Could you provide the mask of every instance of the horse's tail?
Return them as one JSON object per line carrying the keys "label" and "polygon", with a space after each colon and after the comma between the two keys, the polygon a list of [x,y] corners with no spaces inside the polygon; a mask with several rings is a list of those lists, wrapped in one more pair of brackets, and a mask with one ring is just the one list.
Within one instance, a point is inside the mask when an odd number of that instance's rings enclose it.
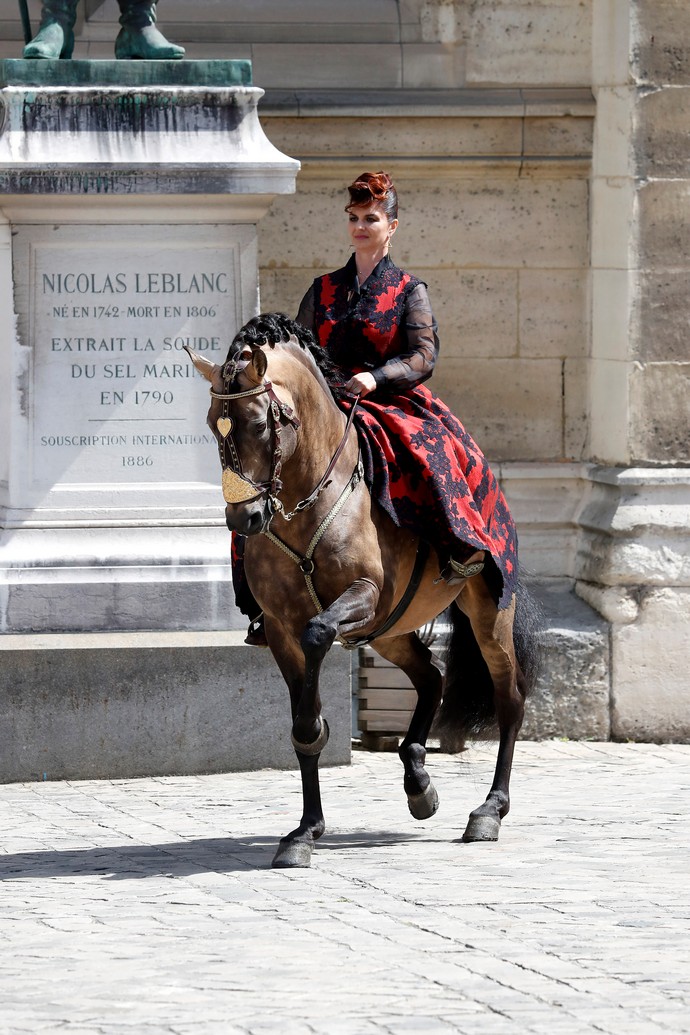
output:
{"label": "horse's tail", "polygon": [[[454,603],[450,610],[452,629],[445,660],[446,666],[445,684],[442,702],[435,725],[442,738],[446,733],[455,738],[465,735],[480,734],[494,725],[495,715],[493,682],[470,625],[469,620]],[[533,689],[539,673],[540,661],[539,631],[541,624],[541,608],[520,583],[516,590],[516,607],[513,629],[513,636],[516,658],[524,679],[519,682],[526,695]]]}

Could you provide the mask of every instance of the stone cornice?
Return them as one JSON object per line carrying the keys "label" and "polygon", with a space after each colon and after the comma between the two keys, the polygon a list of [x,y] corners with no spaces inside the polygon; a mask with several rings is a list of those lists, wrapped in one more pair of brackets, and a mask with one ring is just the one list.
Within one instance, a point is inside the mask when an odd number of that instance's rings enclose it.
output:
{"label": "stone cornice", "polygon": [[592,118],[595,112],[595,102],[592,92],[586,88],[509,88],[461,88],[453,90],[401,89],[377,90],[289,90],[267,89],[261,104],[260,115],[268,117],[356,117],[360,118],[403,117],[495,117],[564,116]]}

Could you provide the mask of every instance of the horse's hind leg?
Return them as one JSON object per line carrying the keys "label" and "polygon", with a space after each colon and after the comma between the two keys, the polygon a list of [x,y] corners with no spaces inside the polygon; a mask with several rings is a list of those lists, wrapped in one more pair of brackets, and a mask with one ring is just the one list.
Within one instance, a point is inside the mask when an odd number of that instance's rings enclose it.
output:
{"label": "horse's hind leg", "polygon": [[433,720],[441,699],[442,676],[432,653],[415,633],[389,639],[375,640],[372,645],[379,654],[400,668],[410,679],[417,693],[418,699],[407,734],[399,748],[399,755],[404,767],[404,788],[408,798],[408,806],[413,817],[419,820],[427,819],[438,810],[438,796],[424,765],[426,757],[426,742]]}
{"label": "horse's hind leg", "polygon": [[499,729],[499,747],[493,782],[485,802],[471,813],[463,838],[465,842],[497,840],[501,822],[510,809],[509,785],[515,744],[524,717],[525,687],[515,656],[513,637],[513,625],[515,610],[515,597],[507,609],[498,610],[483,580],[477,577],[469,581],[464,588],[458,603],[469,619],[476,640],[492,680],[494,709]]}

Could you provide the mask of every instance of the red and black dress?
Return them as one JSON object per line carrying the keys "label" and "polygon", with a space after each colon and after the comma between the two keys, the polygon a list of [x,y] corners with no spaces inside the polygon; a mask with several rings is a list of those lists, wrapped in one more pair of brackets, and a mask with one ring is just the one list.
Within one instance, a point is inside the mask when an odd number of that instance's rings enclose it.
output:
{"label": "red and black dress", "polygon": [[[361,287],[358,282],[354,255],[344,268],[316,279],[301,303],[297,321],[310,329],[348,379],[354,373],[370,371],[378,389],[360,400],[355,419],[361,446],[366,479],[373,496],[398,526],[418,534],[437,550],[442,568],[451,557],[462,562],[478,549],[488,551],[484,576],[500,608],[509,604],[517,579],[517,540],[514,525],[502,492],[484,456],[458,420],[422,383],[431,376],[440,347],[425,284],[384,257]],[[346,398],[341,404],[346,411],[351,404]]]}

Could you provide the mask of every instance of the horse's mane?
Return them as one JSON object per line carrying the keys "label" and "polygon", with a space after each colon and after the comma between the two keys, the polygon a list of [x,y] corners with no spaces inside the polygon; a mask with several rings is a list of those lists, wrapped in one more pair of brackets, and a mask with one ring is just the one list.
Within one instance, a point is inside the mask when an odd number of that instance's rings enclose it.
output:
{"label": "horse's mane", "polygon": [[291,338],[295,339],[303,350],[311,355],[324,378],[332,394],[336,397],[340,394],[344,379],[341,369],[333,363],[324,349],[319,346],[313,333],[305,327],[282,313],[275,312],[262,314],[249,320],[240,330],[231,343],[225,363],[235,360],[244,346],[256,347],[268,345],[272,348],[279,342],[286,342]]}

